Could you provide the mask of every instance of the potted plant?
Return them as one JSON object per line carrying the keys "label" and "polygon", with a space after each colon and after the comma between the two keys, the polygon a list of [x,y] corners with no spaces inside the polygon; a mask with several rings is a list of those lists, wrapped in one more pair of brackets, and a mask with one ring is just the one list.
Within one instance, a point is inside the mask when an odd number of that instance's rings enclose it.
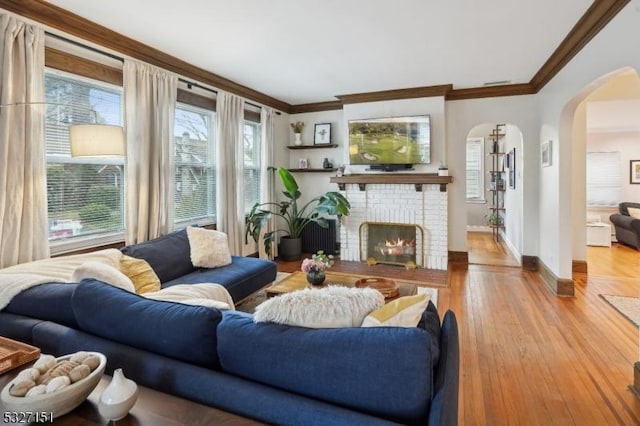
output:
{"label": "potted plant", "polygon": [[301,270],[307,274],[307,281],[313,285],[321,285],[324,281],[326,276],[325,274],[325,270],[333,265],[334,261],[332,255],[326,255],[323,250],[319,250],[317,253],[312,255],[312,258],[308,258],[304,259],[301,266]]}
{"label": "potted plant", "polygon": [[492,212],[494,213],[486,214],[485,218],[488,224],[494,226],[501,226],[504,224],[504,220],[502,216],[498,213],[496,212]]}
{"label": "potted plant", "polygon": [[270,256],[272,245],[276,240],[277,233],[285,233],[281,238],[279,257],[285,260],[296,260],[300,258],[301,252],[301,232],[309,223],[314,222],[324,228],[329,227],[326,216],[347,216],[350,212],[350,205],[347,199],[338,192],[327,192],[320,196],[314,198],[299,208],[297,202],[301,195],[298,184],[291,173],[286,168],[278,167],[277,172],[285,189],[284,194],[287,200],[262,203],[256,202],[248,214],[245,230],[245,241],[250,234],[254,241],[258,242],[261,232],[273,215],[279,217],[284,221],[285,227],[264,233],[264,242],[265,252]]}
{"label": "potted plant", "polygon": [[302,130],[304,126],[304,122],[298,121],[294,123],[290,123],[290,125],[294,133],[294,144],[298,146],[302,145],[301,134]]}

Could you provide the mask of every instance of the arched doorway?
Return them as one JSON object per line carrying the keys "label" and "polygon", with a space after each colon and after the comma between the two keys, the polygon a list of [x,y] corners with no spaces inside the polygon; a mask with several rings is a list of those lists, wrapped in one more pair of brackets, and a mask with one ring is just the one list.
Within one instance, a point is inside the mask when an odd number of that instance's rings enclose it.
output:
{"label": "arched doorway", "polygon": [[[471,128],[467,136],[467,157],[466,180],[467,204],[467,245],[470,264],[481,264],[519,267],[523,249],[523,166],[523,136],[519,128],[512,124],[484,123]],[[493,143],[497,139],[497,153]],[[496,132],[503,136],[495,137]]]}
{"label": "arched doorway", "polygon": [[[561,163],[570,165],[571,191],[571,210],[570,214],[572,235],[571,246],[572,272],[588,272],[587,221],[597,220],[609,224],[609,215],[617,211],[617,204],[622,201],[640,200],[640,188],[629,184],[629,160],[640,158],[640,78],[634,68],[626,67],[603,76],[583,88],[563,109],[560,126],[560,141],[571,141],[571,158]],[[596,154],[618,153],[620,164],[620,187],[617,194],[612,194],[609,200],[595,201],[587,193],[587,157]],[[614,251],[599,251],[599,257],[613,255]]]}

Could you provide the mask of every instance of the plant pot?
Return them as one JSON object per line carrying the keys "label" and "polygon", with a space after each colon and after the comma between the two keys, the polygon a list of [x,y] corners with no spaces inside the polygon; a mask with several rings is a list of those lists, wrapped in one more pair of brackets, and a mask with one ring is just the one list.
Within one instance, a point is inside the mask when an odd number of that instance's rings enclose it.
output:
{"label": "plant pot", "polygon": [[441,168],[439,169],[438,170],[438,176],[447,176],[449,175],[448,170],[447,168]]}
{"label": "plant pot", "polygon": [[326,271],[312,270],[307,273],[307,280],[310,284],[315,285],[321,285],[324,281],[326,277],[325,272]]}
{"label": "plant pot", "polygon": [[294,133],[294,143],[297,147],[298,146],[302,145],[301,134],[302,133]]}
{"label": "plant pot", "polygon": [[279,259],[287,261],[292,261],[301,259],[302,250],[301,243],[301,238],[282,237],[280,240],[278,255]]}

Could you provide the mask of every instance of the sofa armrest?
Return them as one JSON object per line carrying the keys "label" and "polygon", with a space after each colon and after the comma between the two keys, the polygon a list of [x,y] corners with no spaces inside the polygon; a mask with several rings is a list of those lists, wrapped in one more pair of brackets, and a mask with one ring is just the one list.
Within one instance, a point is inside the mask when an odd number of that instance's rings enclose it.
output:
{"label": "sofa armrest", "polygon": [[458,404],[459,382],[459,346],[458,327],[456,317],[452,311],[448,310],[443,318],[440,345],[440,361],[436,367],[435,374],[434,391],[429,414],[428,426],[454,426],[458,425]]}
{"label": "sofa armrest", "polygon": [[640,219],[625,215],[621,214],[614,214],[610,216],[610,221],[617,227],[621,227],[627,229],[631,229],[640,232]]}

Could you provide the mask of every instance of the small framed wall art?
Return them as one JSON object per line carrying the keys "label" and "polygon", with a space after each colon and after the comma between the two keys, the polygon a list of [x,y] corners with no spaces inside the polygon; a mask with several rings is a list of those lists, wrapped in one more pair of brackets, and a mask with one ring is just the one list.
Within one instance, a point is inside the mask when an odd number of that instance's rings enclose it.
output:
{"label": "small framed wall art", "polygon": [[298,168],[301,169],[306,169],[310,166],[309,165],[308,159],[304,158],[300,158],[298,164]]}
{"label": "small framed wall art", "polygon": [[552,164],[552,140],[550,140],[542,142],[541,147],[541,166],[544,167],[551,166]]}
{"label": "small framed wall art", "polygon": [[331,123],[321,123],[319,124],[315,124],[314,133],[314,145],[327,145],[331,144]]}
{"label": "small framed wall art", "polygon": [[640,184],[640,160],[630,160],[630,184]]}

